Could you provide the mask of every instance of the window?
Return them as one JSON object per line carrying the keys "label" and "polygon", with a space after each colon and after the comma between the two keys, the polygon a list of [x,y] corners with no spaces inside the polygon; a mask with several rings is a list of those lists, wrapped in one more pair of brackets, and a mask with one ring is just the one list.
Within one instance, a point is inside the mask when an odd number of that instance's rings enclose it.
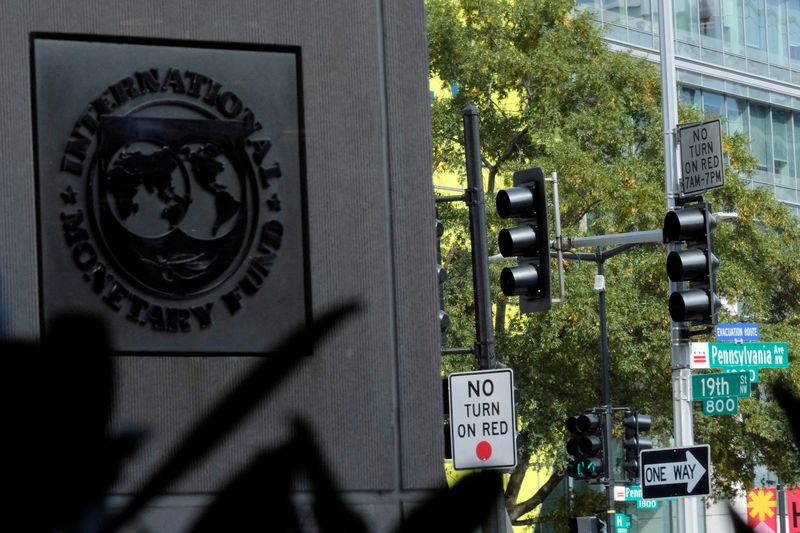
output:
{"label": "window", "polygon": [[747,104],[745,101],[730,97],[726,97],[726,110],[728,134],[746,132],[748,128],[746,124]]}
{"label": "window", "polygon": [[786,13],[787,3],[785,0],[767,0],[766,20],[769,58],[769,62],[774,65],[787,66],[788,62],[787,19]]}
{"label": "window", "polygon": [[604,13],[604,21],[619,24],[624,24],[625,20],[624,0],[602,0],[602,4]]}
{"label": "window", "polygon": [[788,0],[788,31],[789,51],[792,62],[795,69],[800,70],[800,0]]}
{"label": "window", "polygon": [[772,154],[770,138],[769,115],[769,108],[765,106],[756,104],[751,104],[750,109],[750,129],[751,149],[754,154],[759,159],[758,168],[762,170],[770,170],[772,166]]}
{"label": "window", "polygon": [[703,91],[703,111],[706,118],[725,116],[725,107],[724,98],[722,95],[706,91]]}
{"label": "window", "polygon": [[793,117],[794,119],[794,140],[793,142],[794,146],[796,166],[795,167],[796,174],[795,175],[798,179],[797,183],[800,188],[800,113],[795,112]]}
{"label": "window", "polygon": [[791,141],[792,137],[791,124],[791,116],[789,112],[773,108],[772,115],[773,144],[774,160],[773,172],[776,174],[776,184],[781,184],[790,186],[794,184],[794,169],[793,154],[791,154]]}
{"label": "window", "polygon": [[744,25],[742,0],[722,0],[721,4],[722,12],[722,25],[723,47],[726,52],[740,56],[744,56]]}
{"label": "window", "polygon": [[702,43],[704,47],[720,50],[722,49],[721,42],[722,35],[721,20],[720,0],[699,0],[698,10]]}
{"label": "window", "polygon": [[692,106],[696,108],[700,108],[701,91],[695,88],[681,87],[680,90],[680,98],[681,102],[685,103]]}
{"label": "window", "polygon": [[747,53],[748,57],[763,61],[766,61],[766,44],[765,40],[766,22],[764,10],[763,0],[744,0],[745,41],[748,48]]}
{"label": "window", "polygon": [[690,42],[697,42],[699,35],[699,16],[696,2],[689,0],[676,0],[674,5],[676,29],[676,36],[679,41]]}

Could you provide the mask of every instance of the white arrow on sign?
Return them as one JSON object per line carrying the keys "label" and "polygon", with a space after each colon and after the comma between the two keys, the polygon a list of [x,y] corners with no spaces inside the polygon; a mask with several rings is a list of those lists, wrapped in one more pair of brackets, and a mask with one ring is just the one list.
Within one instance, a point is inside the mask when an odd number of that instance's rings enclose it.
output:
{"label": "white arrow on sign", "polygon": [[687,449],[686,454],[686,461],[682,462],[672,462],[648,465],[644,465],[644,483],[648,486],[678,484],[687,483],[687,492],[690,494],[700,480],[701,481],[706,470],[698,460]]}

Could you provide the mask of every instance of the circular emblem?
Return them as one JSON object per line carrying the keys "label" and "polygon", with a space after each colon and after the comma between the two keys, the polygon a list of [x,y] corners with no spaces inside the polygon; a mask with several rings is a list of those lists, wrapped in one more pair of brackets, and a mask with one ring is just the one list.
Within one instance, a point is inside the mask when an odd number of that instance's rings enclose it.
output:
{"label": "circular emblem", "polygon": [[[64,201],[84,207],[60,218],[75,263],[97,293],[109,298],[107,287],[114,283],[116,293],[110,297],[117,309],[129,304],[127,318],[168,331],[191,331],[190,317],[199,310],[198,325],[202,329],[211,325],[210,313],[215,299],[221,299],[232,315],[240,308],[241,293],[252,295],[260,289],[279,250],[283,229],[280,199],[275,181],[281,177],[280,163],[269,158],[272,142],[262,134],[263,127],[238,96],[207,76],[188,71],[149,69],[120,80],[93,101],[76,125],[66,147],[60,170],[81,177],[80,187],[69,186],[61,194]],[[158,303],[161,299],[172,303],[166,306]]]}

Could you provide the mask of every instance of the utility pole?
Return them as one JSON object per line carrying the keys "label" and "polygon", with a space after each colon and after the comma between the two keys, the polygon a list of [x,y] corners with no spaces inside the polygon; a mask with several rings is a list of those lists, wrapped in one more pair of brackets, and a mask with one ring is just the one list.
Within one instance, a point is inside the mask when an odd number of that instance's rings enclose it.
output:
{"label": "utility pole", "polygon": [[[677,88],[675,74],[674,49],[673,4],[671,0],[662,0],[659,16],[660,56],[665,176],[666,207],[668,212],[675,208],[678,191],[677,161],[678,157],[676,135],[678,121],[677,102]],[[674,431],[675,445],[679,447],[694,445],[691,397],[691,371],[689,367],[690,341],[684,333],[685,328],[680,324],[671,321],[671,357]],[[677,510],[677,533],[696,533],[698,516],[697,500],[693,498],[680,498],[676,500]],[[683,289],[683,283],[669,282],[669,294]],[[668,243],[668,252],[680,251],[681,247],[680,243]]]}

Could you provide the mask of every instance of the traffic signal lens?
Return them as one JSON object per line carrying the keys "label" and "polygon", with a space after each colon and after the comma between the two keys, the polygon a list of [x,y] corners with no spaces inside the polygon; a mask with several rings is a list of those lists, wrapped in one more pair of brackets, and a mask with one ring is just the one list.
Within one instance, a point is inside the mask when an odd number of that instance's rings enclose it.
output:
{"label": "traffic signal lens", "polygon": [[510,228],[506,228],[501,230],[498,235],[498,246],[503,257],[513,257],[519,255],[529,255],[537,253],[537,241],[535,229],[528,225],[523,225]]}
{"label": "traffic signal lens", "polygon": [[585,455],[592,455],[601,450],[602,448],[602,439],[598,436],[588,436],[580,439],[578,445],[580,452]]}
{"label": "traffic signal lens", "polygon": [[701,250],[696,249],[678,252],[674,251],[669,254],[667,260],[667,272],[670,280],[677,282],[704,276],[707,274],[707,267],[706,254]]}
{"label": "traffic signal lens", "polygon": [[535,208],[533,189],[523,186],[521,187],[514,187],[501,190],[497,193],[495,201],[497,211],[500,217],[504,219],[514,216],[523,216],[528,215]]}
{"label": "traffic signal lens", "polygon": [[530,264],[524,264],[517,267],[509,268],[505,268],[501,271],[500,282],[502,291],[506,296],[523,295],[527,294],[529,290],[538,288],[539,284],[539,274],[537,268]]}
{"label": "traffic signal lens", "polygon": [[567,451],[570,455],[576,456],[580,454],[580,448],[578,439],[570,439],[567,443],[566,447]]}
{"label": "traffic signal lens", "polygon": [[575,434],[578,433],[577,424],[577,418],[576,416],[572,416],[567,419],[567,420],[565,424],[566,429],[571,433]]}
{"label": "traffic signal lens", "polygon": [[652,417],[648,415],[631,412],[627,412],[623,421],[624,428],[640,431],[648,431],[652,425]]}
{"label": "traffic signal lens", "polygon": [[680,292],[675,292],[670,295],[669,302],[669,311],[673,322],[702,321],[706,317],[711,315],[720,307],[720,303],[716,296],[705,290],[699,289]]}
{"label": "traffic signal lens", "polygon": [[593,414],[585,414],[577,417],[577,427],[580,432],[585,433],[590,433],[595,431],[599,428],[600,424],[600,416]]}
{"label": "traffic signal lens", "polygon": [[[703,236],[706,230],[705,221],[705,216],[703,210],[694,208],[692,209],[687,208],[677,211],[669,211],[665,217],[663,229],[664,240],[667,242],[674,242]],[[714,217],[709,220],[711,228],[716,225]]]}

